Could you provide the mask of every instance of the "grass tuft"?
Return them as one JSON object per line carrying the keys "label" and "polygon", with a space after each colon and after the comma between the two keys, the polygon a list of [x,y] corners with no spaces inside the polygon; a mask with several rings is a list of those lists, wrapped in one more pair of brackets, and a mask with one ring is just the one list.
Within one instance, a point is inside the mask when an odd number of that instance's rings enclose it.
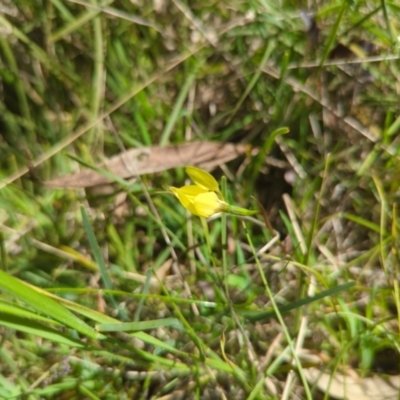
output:
{"label": "grass tuft", "polygon": [[[0,398],[184,399],[305,399],[334,397],[337,382],[349,376],[362,386],[370,380],[399,374],[399,218],[398,213],[400,169],[397,134],[400,128],[398,46],[398,7],[393,1],[347,3],[333,0],[302,11],[295,2],[211,2],[80,1],[29,2],[18,0],[3,4],[0,19]],[[201,140],[248,144],[248,153],[212,171],[228,204],[261,212],[248,218],[225,214],[204,220],[189,214],[164,187],[185,185],[183,171],[179,169],[137,177],[130,182],[96,165],[125,149],[176,144]],[[51,189],[41,182],[85,169],[92,168],[115,183],[99,189]],[[330,383],[325,388],[321,382],[328,375]]]}

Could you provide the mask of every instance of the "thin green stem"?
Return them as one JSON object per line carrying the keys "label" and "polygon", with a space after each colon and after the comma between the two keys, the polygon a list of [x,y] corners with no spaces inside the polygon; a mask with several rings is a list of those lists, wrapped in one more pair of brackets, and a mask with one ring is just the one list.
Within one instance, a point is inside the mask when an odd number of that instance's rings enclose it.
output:
{"label": "thin green stem", "polygon": [[[228,281],[227,276],[228,276],[227,257],[227,217],[225,213],[222,213],[221,218],[221,231],[222,253],[223,276],[224,283],[226,295],[229,301]],[[227,198],[227,185],[226,178],[224,175],[221,180],[221,190],[223,198]]]}
{"label": "thin green stem", "polygon": [[262,267],[259,259],[257,255],[252,241],[251,236],[248,231],[246,225],[244,221],[242,221],[244,228],[246,232],[246,236],[257,265],[258,270],[265,288],[265,292],[270,300],[273,308],[275,312],[277,318],[280,324],[291,351],[293,358],[295,361],[301,380],[303,384],[307,399],[312,400],[311,392],[306,378],[303,371],[301,363],[296,353],[292,338],[291,338],[290,334],[277,305],[275,301],[274,296],[270,288]]}

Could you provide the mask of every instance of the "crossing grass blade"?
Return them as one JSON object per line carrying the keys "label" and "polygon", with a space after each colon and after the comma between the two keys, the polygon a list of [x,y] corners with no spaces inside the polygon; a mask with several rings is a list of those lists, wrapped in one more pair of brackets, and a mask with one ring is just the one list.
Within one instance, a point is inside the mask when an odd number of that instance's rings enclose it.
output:
{"label": "crossing grass blade", "polygon": [[[347,283],[333,287],[329,289],[320,292],[314,296],[310,297],[305,297],[290,303],[283,306],[278,307],[280,313],[284,314],[296,309],[321,300],[326,297],[333,296],[339,293],[350,289],[355,286],[355,282],[347,282]],[[276,316],[276,312],[272,309],[267,311],[263,310],[255,311],[249,311],[237,309],[238,314],[239,314],[253,322],[260,321],[265,321]]]}
{"label": "crossing grass blade", "polygon": [[12,296],[28,305],[45,316],[50,317],[66,326],[79,332],[86,336],[95,339],[99,337],[99,334],[82,320],[76,316],[71,312],[53,299],[37,291],[32,287],[0,270],[0,288]]}

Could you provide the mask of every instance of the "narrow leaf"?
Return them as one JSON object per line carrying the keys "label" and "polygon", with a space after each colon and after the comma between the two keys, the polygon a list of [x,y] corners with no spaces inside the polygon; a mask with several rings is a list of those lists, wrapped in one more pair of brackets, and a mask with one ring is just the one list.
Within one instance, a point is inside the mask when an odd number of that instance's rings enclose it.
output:
{"label": "narrow leaf", "polygon": [[[282,314],[286,313],[290,311],[322,299],[322,298],[336,294],[340,292],[348,289],[354,286],[356,282],[347,282],[347,283],[340,285],[334,287],[323,291],[314,296],[309,297],[305,297],[299,300],[295,301],[283,306],[279,307],[279,312]],[[264,320],[274,317],[276,314],[272,308],[268,310],[249,311],[251,310],[236,310],[239,314],[253,322],[257,321]]]}
{"label": "narrow leaf", "polygon": [[122,331],[126,332],[133,331],[138,331],[154,329],[160,327],[172,326],[177,328],[181,328],[181,325],[178,319],[174,318],[165,318],[163,319],[155,320],[138,322],[120,323],[115,323],[97,324],[96,329],[101,332],[115,332]]}
{"label": "narrow leaf", "polygon": [[0,270],[0,288],[29,305],[37,311],[58,321],[64,325],[76,330],[81,333],[87,336],[95,339],[100,335],[88,325],[64,307],[51,298],[46,296],[41,293],[39,293],[30,286]]}
{"label": "narrow leaf", "polygon": [[70,337],[50,327],[39,322],[35,321],[22,317],[8,314],[0,312],[0,325],[19,331],[20,331],[37,336],[50,340],[50,341],[62,344],[72,347],[77,348],[81,348],[85,347],[85,344],[78,340]]}

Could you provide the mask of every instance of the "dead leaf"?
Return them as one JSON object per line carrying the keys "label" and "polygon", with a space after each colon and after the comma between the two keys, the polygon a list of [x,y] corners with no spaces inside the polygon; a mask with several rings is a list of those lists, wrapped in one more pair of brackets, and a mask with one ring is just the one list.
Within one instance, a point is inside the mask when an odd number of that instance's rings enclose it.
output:
{"label": "dead leaf", "polygon": [[[164,171],[169,169],[193,165],[207,170],[211,170],[218,166],[231,160],[245,153],[247,149],[247,145],[205,141],[203,142],[194,142],[177,145],[162,147],[158,146],[138,148],[128,150],[113,157],[99,167],[101,167],[124,179],[145,174],[150,174]],[[66,188],[85,188],[110,183],[113,181],[90,169],[84,171],[44,182],[48,186]]]}
{"label": "dead leaf", "polygon": [[343,375],[337,372],[333,376],[323,373],[316,368],[310,368],[304,370],[306,378],[311,384],[315,384],[324,393],[328,392],[330,397],[338,399],[355,400],[397,400],[400,388],[400,376],[389,376],[385,379],[376,375],[371,377],[363,378],[355,376]]}

